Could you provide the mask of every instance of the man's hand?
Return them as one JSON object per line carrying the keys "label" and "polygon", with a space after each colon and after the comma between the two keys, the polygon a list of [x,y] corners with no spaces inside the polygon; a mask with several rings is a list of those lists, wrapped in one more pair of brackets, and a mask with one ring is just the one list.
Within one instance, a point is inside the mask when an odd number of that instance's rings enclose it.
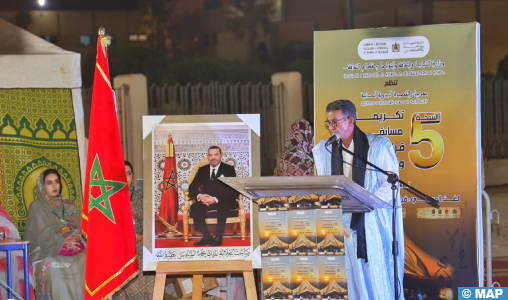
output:
{"label": "man's hand", "polygon": [[201,195],[200,196],[200,201],[204,204],[208,206],[215,203],[215,198],[207,194],[203,194]]}
{"label": "man's hand", "polygon": [[214,196],[213,198],[211,195],[210,200],[210,204],[216,204],[217,202]]}
{"label": "man's hand", "polygon": [[202,194],[198,195],[198,200],[204,204],[208,205],[207,202],[207,201],[210,196],[211,195],[205,194]]}
{"label": "man's hand", "polygon": [[206,204],[208,206],[214,203],[215,203],[215,201],[213,197],[209,196],[207,196],[206,198],[205,196],[205,200],[204,204]]}

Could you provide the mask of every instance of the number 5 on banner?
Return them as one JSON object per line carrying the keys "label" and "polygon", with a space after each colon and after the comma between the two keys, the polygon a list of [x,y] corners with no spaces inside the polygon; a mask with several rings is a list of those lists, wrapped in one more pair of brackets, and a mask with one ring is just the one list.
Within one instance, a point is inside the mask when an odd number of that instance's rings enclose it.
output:
{"label": "number 5 on banner", "polygon": [[411,134],[410,139],[411,145],[417,145],[423,142],[428,142],[432,148],[431,157],[423,157],[420,152],[420,150],[412,150],[408,152],[409,158],[412,164],[416,167],[422,169],[429,169],[434,167],[439,163],[443,156],[444,150],[444,143],[440,134],[433,130],[422,130],[422,126],[426,124],[439,124],[441,120],[441,112],[429,112],[425,113],[422,112],[418,113],[413,113],[411,121]]}

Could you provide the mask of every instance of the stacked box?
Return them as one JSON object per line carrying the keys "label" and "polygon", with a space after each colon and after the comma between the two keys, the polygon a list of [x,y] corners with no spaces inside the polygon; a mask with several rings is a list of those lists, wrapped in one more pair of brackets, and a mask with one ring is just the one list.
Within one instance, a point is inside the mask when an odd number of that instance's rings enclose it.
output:
{"label": "stacked box", "polygon": [[341,199],[341,195],[327,195],[323,196],[307,195],[307,196],[275,197],[260,198],[259,221],[260,247],[262,256],[263,284],[263,299],[348,299],[345,263],[344,235],[348,232],[343,226]]}
{"label": "stacked box", "polygon": [[321,298],[333,300],[338,299],[348,299],[347,287],[345,257],[346,256],[318,256],[319,274],[319,288],[321,291]]}
{"label": "stacked box", "polygon": [[288,299],[292,297],[291,282],[291,264],[290,257],[286,256],[282,256],[280,257],[263,257],[262,260],[263,292],[263,299]]}
{"label": "stacked box", "polygon": [[318,196],[316,195],[305,195],[303,196],[292,196],[288,198],[288,206],[290,210],[295,209],[316,209],[320,208],[320,201]]}
{"label": "stacked box", "polygon": [[344,232],[342,214],[342,209],[321,209],[319,210],[314,210],[316,222],[317,240],[317,251],[318,255],[345,255],[344,240]]}
{"label": "stacked box", "polygon": [[318,298],[321,294],[321,292],[318,288],[319,280],[319,265],[317,256],[310,256],[304,257],[298,256],[300,257],[291,257],[291,285],[293,288],[293,299],[314,299]]}
{"label": "stacked box", "polygon": [[335,194],[337,195],[325,195],[319,196],[319,204],[321,208],[342,208],[341,202],[342,196],[339,194]]}
{"label": "stacked box", "polygon": [[260,198],[257,200],[260,213],[262,211],[271,211],[284,210],[288,210],[289,205],[288,202],[288,198],[286,197],[268,197],[264,198]]}
{"label": "stacked box", "polygon": [[316,243],[316,224],[314,210],[291,210],[287,212],[288,220],[288,225],[289,237],[288,241],[289,245],[289,252],[291,256],[300,256],[315,255],[317,254]]}
{"label": "stacked box", "polygon": [[269,256],[284,256],[289,254],[288,233],[287,211],[265,211],[263,212],[259,212],[258,217],[259,222],[260,248],[262,257]]}

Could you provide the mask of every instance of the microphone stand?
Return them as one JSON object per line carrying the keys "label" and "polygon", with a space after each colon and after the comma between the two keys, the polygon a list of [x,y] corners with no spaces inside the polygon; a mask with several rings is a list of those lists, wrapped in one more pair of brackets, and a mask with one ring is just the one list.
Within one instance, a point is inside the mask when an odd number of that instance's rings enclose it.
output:
{"label": "microphone stand", "polygon": [[[392,252],[394,263],[394,290],[395,300],[399,300],[398,287],[398,266],[397,262],[398,248],[398,244],[396,230],[396,200],[397,182],[405,186],[415,193],[423,197],[426,201],[432,203],[430,204],[436,207],[439,207],[439,201],[435,199],[404,182],[394,173],[382,169],[365,159],[343,147],[341,142],[339,145],[339,150],[343,151],[357,158],[367,165],[384,174],[388,177],[387,180],[392,185],[391,190],[392,188],[392,233],[393,237],[392,248]],[[325,148],[335,157],[332,152],[333,151],[328,150],[326,143]]]}

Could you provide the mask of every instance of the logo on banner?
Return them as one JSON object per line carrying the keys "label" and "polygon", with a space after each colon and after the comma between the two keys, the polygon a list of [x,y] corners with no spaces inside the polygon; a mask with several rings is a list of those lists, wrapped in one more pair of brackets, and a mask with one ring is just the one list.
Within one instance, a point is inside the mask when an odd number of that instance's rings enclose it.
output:
{"label": "logo on banner", "polygon": [[459,288],[459,300],[466,299],[508,299],[508,288],[471,288],[473,287],[465,288]]}
{"label": "logo on banner", "polygon": [[364,60],[382,60],[391,59],[414,58],[419,58],[424,57],[429,53],[430,47],[430,41],[424,36],[401,36],[403,37],[371,38],[363,39],[358,45],[358,55]]}

